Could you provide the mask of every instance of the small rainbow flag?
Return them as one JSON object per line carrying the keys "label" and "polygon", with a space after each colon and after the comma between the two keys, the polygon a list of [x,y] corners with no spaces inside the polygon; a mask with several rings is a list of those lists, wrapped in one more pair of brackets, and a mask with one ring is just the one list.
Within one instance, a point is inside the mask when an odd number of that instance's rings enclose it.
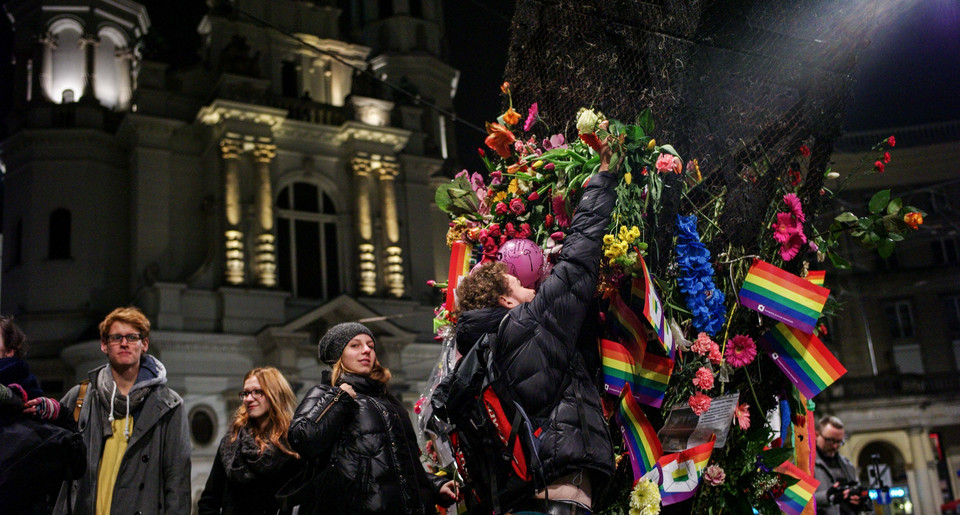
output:
{"label": "small rainbow flag", "polygon": [[788,378],[806,398],[812,398],[847,372],[845,368],[816,336],[780,323],[762,337],[760,343]]}
{"label": "small rainbow flag", "polygon": [[739,300],[742,305],[790,326],[807,332],[812,333],[829,294],[829,290],[785,271],[761,260],[756,260],[748,272],[739,294]]}
{"label": "small rainbow flag", "polygon": [[470,266],[471,250],[470,246],[465,243],[460,241],[452,242],[451,251],[451,256],[448,271],[448,278],[444,308],[451,313],[455,307],[455,292],[460,278],[469,274]]}
{"label": "small rainbow flag", "polygon": [[701,476],[709,461],[716,438],[715,434],[710,441],[695,447],[680,452],[663,456],[658,461],[658,470],[645,478],[659,483],[661,492],[661,503],[665,506],[686,500],[694,495],[699,485]]}
{"label": "small rainbow flag", "polygon": [[649,471],[653,469],[662,455],[662,449],[661,444],[651,424],[632,395],[629,384],[626,384],[624,389],[616,416],[625,444],[628,449],[633,470],[634,484]]}
{"label": "small rainbow flag", "polygon": [[797,483],[786,488],[782,495],[775,499],[783,513],[791,515],[799,515],[803,512],[805,507],[810,503],[819,484],[818,480],[803,471],[788,461],[773,469],[777,472],[799,479]]}
{"label": "small rainbow flag", "polygon": [[659,340],[668,356],[674,358],[675,347],[672,332],[667,322],[662,303],[655,289],[654,285],[642,256],[638,256],[643,272],[643,280],[635,278],[632,283],[631,290],[633,298],[643,298],[643,314],[650,323],[657,335]]}
{"label": "small rainbow flag", "polygon": [[807,272],[805,279],[810,282],[816,285],[821,286],[825,285],[825,277],[826,271],[820,270],[812,270]]}
{"label": "small rainbow flag", "polygon": [[625,385],[629,386],[636,401],[657,408],[661,407],[675,362],[669,358],[645,353],[646,340],[642,340],[639,346],[628,340],[624,343],[604,339],[600,339],[600,346],[605,392],[614,395],[620,395]]}
{"label": "small rainbow flag", "polygon": [[619,293],[614,293],[611,298],[610,303],[610,311],[613,316],[611,320],[614,332],[618,334],[622,340],[632,340],[636,345],[645,347],[647,341],[646,334],[646,330],[643,323],[631,309],[627,305],[623,300]]}

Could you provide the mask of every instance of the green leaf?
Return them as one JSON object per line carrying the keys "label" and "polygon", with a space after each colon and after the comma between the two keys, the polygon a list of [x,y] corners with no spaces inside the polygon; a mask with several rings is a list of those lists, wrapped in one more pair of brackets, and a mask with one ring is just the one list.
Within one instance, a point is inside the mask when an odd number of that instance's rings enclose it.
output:
{"label": "green leaf", "polygon": [[895,248],[895,242],[889,238],[884,238],[877,243],[877,250],[880,256],[885,259],[889,257],[893,252]]}
{"label": "green leaf", "polygon": [[642,111],[637,117],[636,124],[643,130],[644,134],[651,134],[654,129],[654,123],[652,114],[649,108]]}
{"label": "green leaf", "polygon": [[666,144],[658,147],[662,152],[666,152],[673,155],[677,157],[680,157],[676,150],[671,146],[673,145]]}
{"label": "green leaf", "polygon": [[793,456],[794,450],[792,446],[790,447],[785,446],[762,451],[760,454],[761,461],[768,467],[772,469],[778,466]]}
{"label": "green leaf", "polygon": [[869,212],[875,214],[880,213],[888,204],[890,200],[890,189],[878,191],[870,200],[869,203]]}
{"label": "green leaf", "polygon": [[887,213],[893,215],[897,215],[903,204],[903,203],[901,198],[896,198],[891,201],[887,206]]}
{"label": "green leaf", "polygon": [[835,221],[840,222],[853,222],[857,221],[857,216],[850,212],[845,212],[835,217]]}
{"label": "green leaf", "polygon": [[470,186],[469,181],[466,177],[460,177],[449,183],[444,184],[438,187],[435,196],[435,201],[439,209],[456,216],[476,213],[479,207],[479,200],[477,196]]}
{"label": "green leaf", "polygon": [[844,270],[852,268],[851,267],[850,263],[842,257],[833,252],[828,253],[828,257],[835,268]]}
{"label": "green leaf", "polygon": [[896,233],[891,233],[887,235],[889,239],[895,242],[904,241],[904,237],[902,234]]}

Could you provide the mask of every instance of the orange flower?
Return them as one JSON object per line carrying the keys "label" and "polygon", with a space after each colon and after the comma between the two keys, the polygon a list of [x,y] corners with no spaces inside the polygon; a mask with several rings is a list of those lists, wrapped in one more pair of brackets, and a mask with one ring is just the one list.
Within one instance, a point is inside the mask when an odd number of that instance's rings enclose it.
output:
{"label": "orange flower", "polygon": [[522,173],[526,173],[528,166],[524,163],[516,163],[508,166],[506,172],[509,174],[514,174],[519,172]]}
{"label": "orange flower", "polygon": [[909,212],[904,217],[904,222],[915,230],[919,229],[919,226],[923,224],[923,218],[922,213],[916,212]]}
{"label": "orange flower", "polygon": [[520,121],[521,115],[515,111],[511,106],[502,116],[505,123],[509,125],[515,125]]}
{"label": "orange flower", "polygon": [[508,82],[503,82],[501,86],[500,87],[501,93],[509,95],[510,93],[510,83]]}
{"label": "orange flower", "polygon": [[502,125],[497,123],[488,123],[486,125],[488,135],[484,142],[488,147],[495,151],[503,158],[508,158],[511,154],[511,145],[517,140],[512,132]]}

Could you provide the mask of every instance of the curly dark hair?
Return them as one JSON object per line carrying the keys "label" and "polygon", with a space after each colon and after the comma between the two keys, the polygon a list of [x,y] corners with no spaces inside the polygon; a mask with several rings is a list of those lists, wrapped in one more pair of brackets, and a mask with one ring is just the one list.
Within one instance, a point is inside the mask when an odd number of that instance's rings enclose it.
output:
{"label": "curly dark hair", "polygon": [[3,343],[5,351],[13,351],[13,357],[22,358],[26,355],[28,349],[26,336],[22,330],[15,324],[12,316],[0,316],[0,332],[2,332]]}
{"label": "curly dark hair", "polygon": [[456,313],[497,306],[499,302],[500,297],[509,294],[509,286],[506,278],[507,268],[505,264],[498,262],[489,262],[483,264],[468,276],[462,279],[456,289],[457,303]]}

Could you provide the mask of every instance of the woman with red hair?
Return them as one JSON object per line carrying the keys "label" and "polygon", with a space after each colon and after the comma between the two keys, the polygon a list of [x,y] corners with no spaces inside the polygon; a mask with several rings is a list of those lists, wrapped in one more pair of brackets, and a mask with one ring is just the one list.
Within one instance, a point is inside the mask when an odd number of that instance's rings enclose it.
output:
{"label": "woman with red hair", "polygon": [[213,466],[198,504],[199,514],[284,514],[292,512],[292,506],[286,506],[275,497],[281,487],[298,472],[300,465],[299,455],[290,448],[286,434],[291,421],[296,400],[293,391],[281,372],[271,366],[252,369],[245,377],[242,391],[238,393],[242,404],[237,410],[229,431],[222,439]]}

